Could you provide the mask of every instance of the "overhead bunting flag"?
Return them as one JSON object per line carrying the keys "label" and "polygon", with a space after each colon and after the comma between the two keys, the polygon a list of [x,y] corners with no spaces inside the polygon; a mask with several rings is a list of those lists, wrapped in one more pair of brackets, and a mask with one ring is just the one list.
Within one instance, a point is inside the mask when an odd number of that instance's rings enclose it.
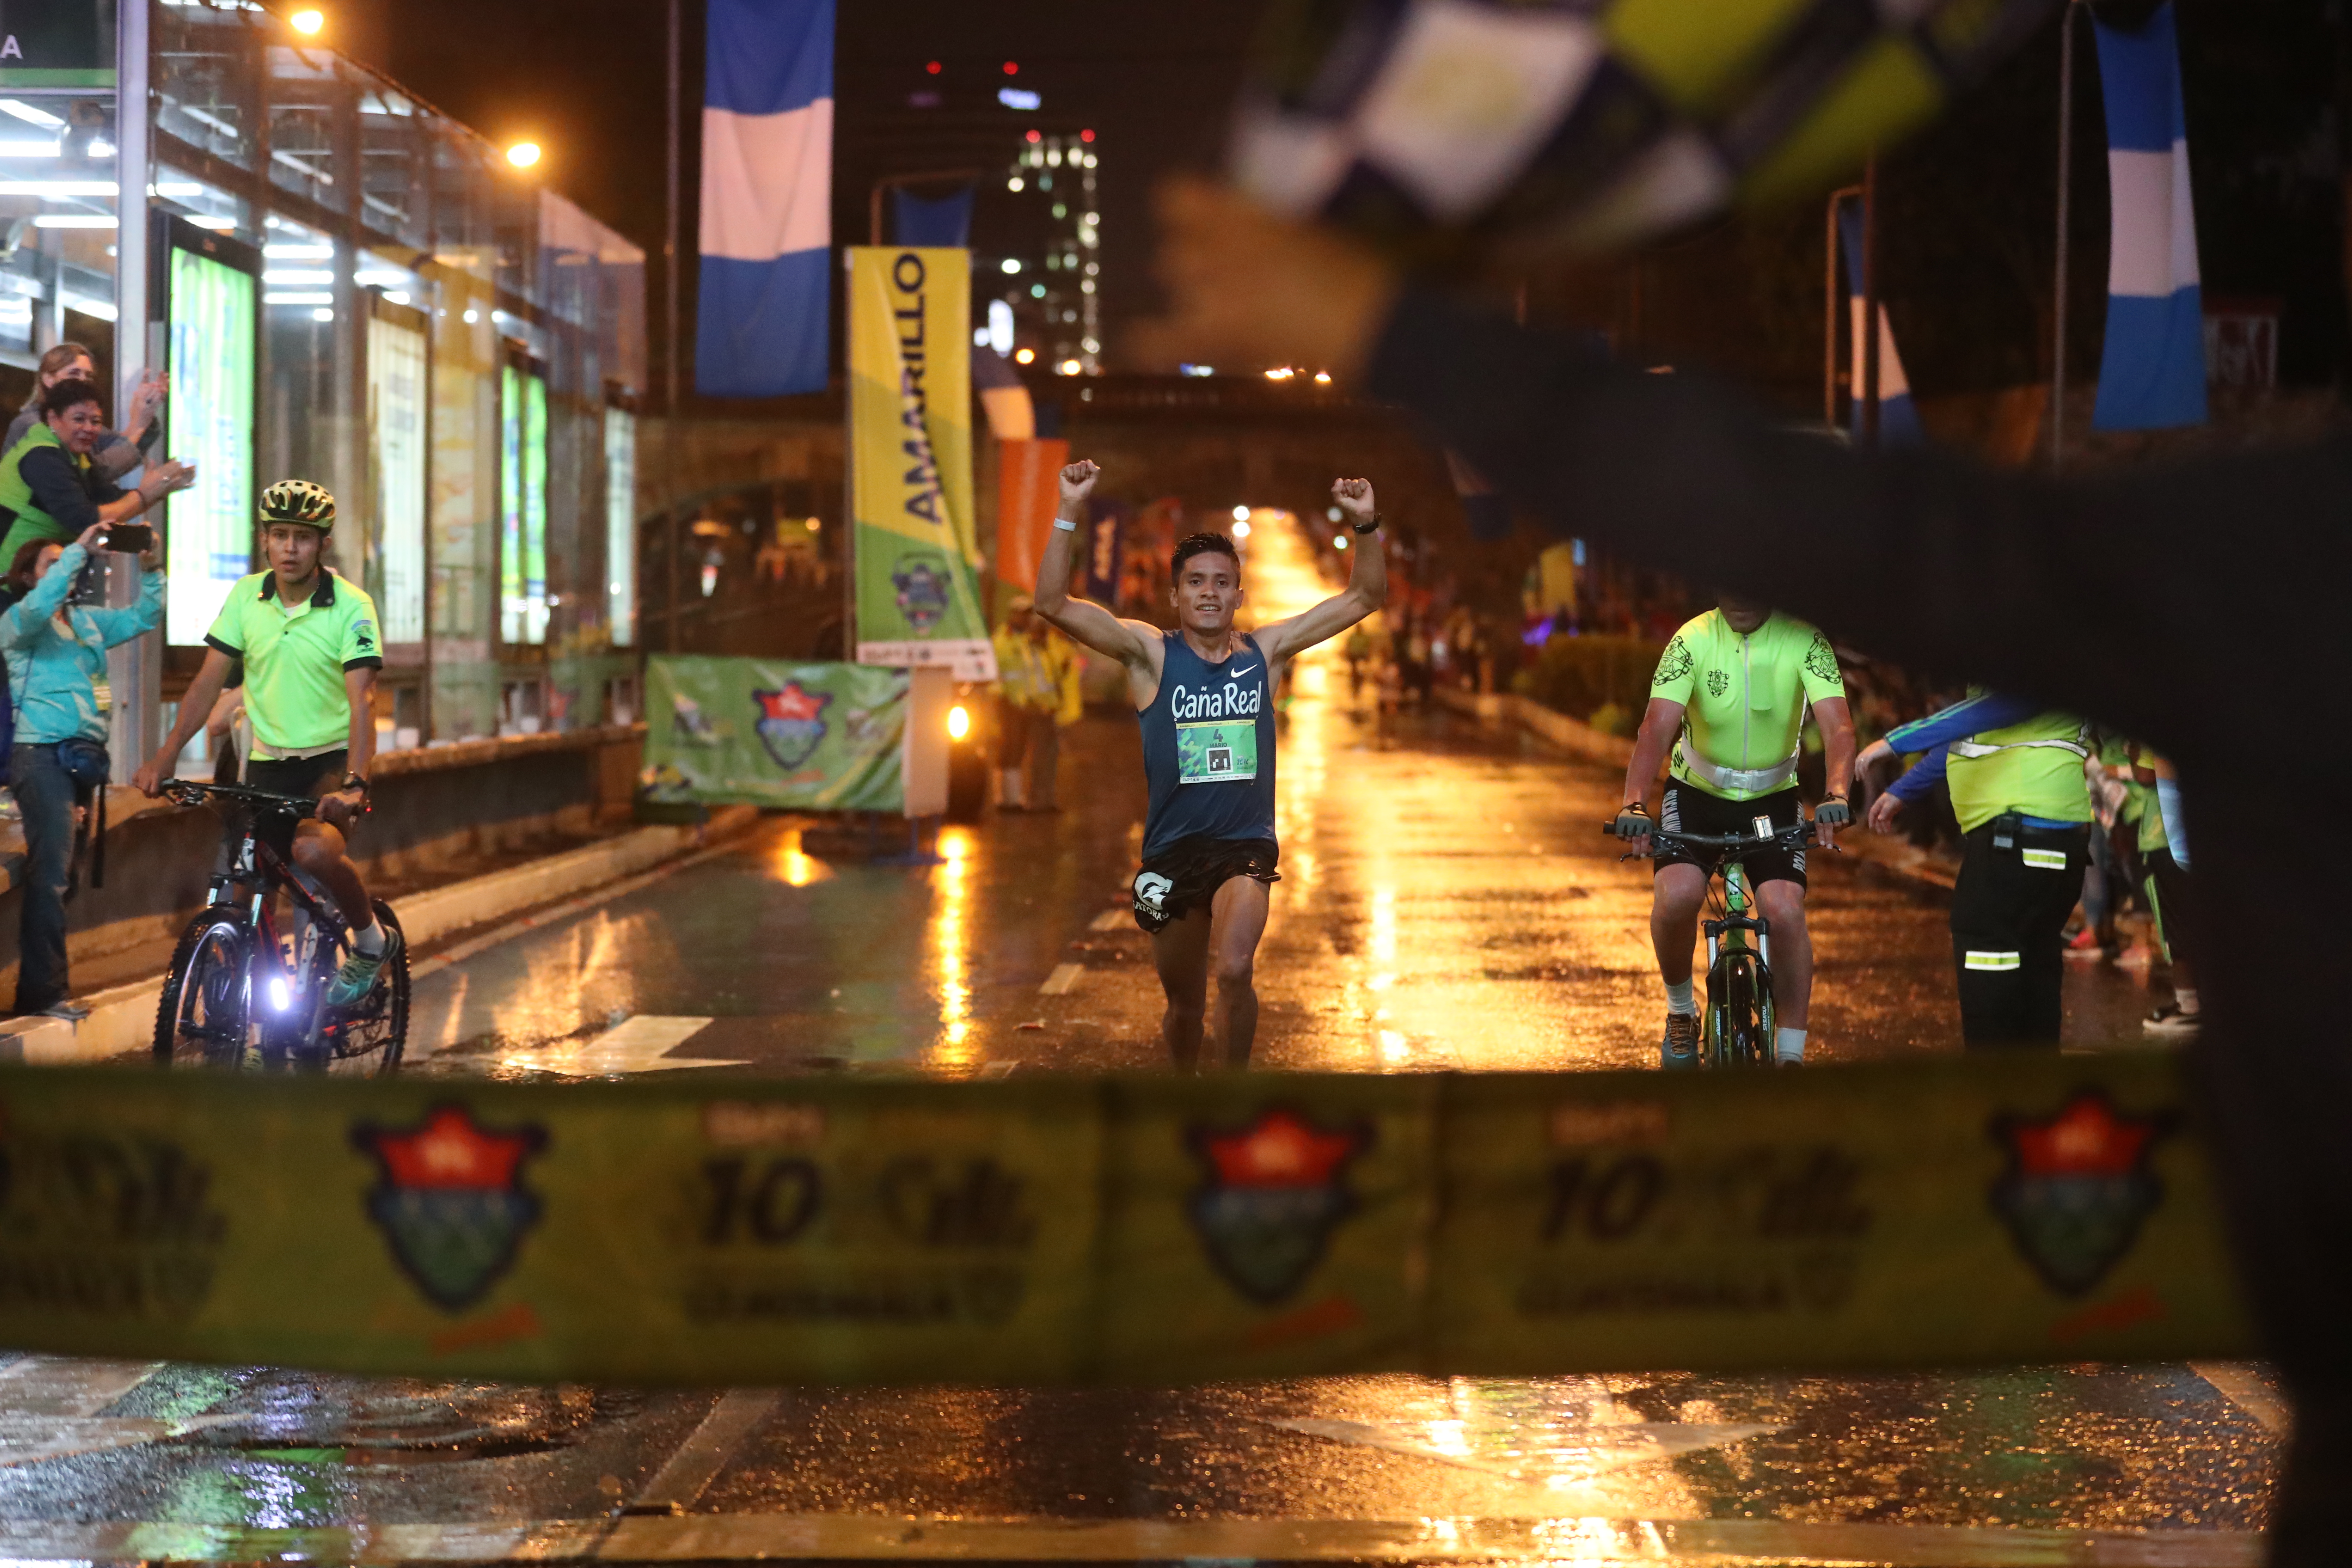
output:
{"label": "overhead bunting flag", "polygon": [[823,391],[826,384],[829,340],[829,216],[833,124],[834,0],[709,0],[700,211],[700,262],[694,386],[703,395],[747,397]]}
{"label": "overhead bunting flag", "polygon": [[2140,26],[2128,27],[2094,19],[2105,109],[2112,208],[2109,307],[2094,425],[2098,429],[2166,428],[2203,423],[2208,416],[2200,272],[2174,9],[2168,0]]}
{"label": "overhead bunting flag", "polygon": [[[1879,358],[1879,443],[1883,446],[1921,445],[1925,437],[1893,334],[1883,292],[1878,301]],[[1861,289],[1863,240],[1860,204],[1848,201],[1841,205],[1839,219],[1841,247],[1845,267],[1851,351],[1851,431],[1857,438],[1863,434],[1864,397],[1864,299]]]}
{"label": "overhead bunting flag", "polygon": [[891,238],[898,245],[919,247],[968,247],[976,188],[967,183],[937,198],[919,196],[901,186],[891,188]]}
{"label": "overhead bunting flag", "polygon": [[970,252],[962,248],[848,247],[849,395],[856,662],[906,667],[949,666],[959,680],[993,679],[996,673],[987,623],[979,602],[971,458]]}

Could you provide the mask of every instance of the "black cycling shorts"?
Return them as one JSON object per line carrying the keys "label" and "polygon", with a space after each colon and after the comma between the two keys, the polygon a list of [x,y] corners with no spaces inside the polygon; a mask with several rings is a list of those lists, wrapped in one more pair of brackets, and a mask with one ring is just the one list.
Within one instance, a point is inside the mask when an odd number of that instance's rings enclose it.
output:
{"label": "black cycling shorts", "polygon": [[[277,795],[316,798],[335,789],[348,772],[348,750],[341,748],[313,757],[289,759],[250,759],[245,763],[245,786]],[[290,857],[298,826],[273,813],[259,815],[257,828],[261,836],[281,858]]]}
{"label": "black cycling shorts", "polygon": [[1132,882],[1134,916],[1140,929],[1154,934],[1197,909],[1206,909],[1225,882],[1236,877],[1248,877],[1266,884],[1277,880],[1278,845],[1272,839],[1221,840],[1205,837],[1182,838],[1160,854],[1147,858]]}
{"label": "black cycling shorts", "polygon": [[[1709,836],[1754,835],[1758,816],[1768,816],[1774,832],[1803,820],[1800,791],[1794,786],[1748,801],[1730,801],[1682,780],[1670,779],[1664,791],[1658,821],[1664,828]],[[1772,848],[1748,852],[1742,858],[1750,884],[1783,879],[1806,887],[1805,851]],[[1657,852],[1653,869],[1677,863],[1711,868],[1716,851],[1684,849],[1655,839]]]}
{"label": "black cycling shorts", "polygon": [[348,750],[341,748],[306,758],[284,759],[251,758],[246,763],[244,782],[247,787],[273,794],[316,798],[337,789],[348,771]]}

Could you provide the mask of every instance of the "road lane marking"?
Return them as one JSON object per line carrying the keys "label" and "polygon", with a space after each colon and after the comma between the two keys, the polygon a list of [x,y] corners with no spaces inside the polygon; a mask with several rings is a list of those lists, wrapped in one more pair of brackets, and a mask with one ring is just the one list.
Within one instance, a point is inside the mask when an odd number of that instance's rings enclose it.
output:
{"label": "road lane marking", "polygon": [[1130,910],[1120,908],[1112,908],[1100,912],[1090,924],[1089,930],[1098,932],[1116,931],[1132,923],[1132,915]]}
{"label": "road lane marking", "polygon": [[166,1364],[160,1362],[137,1363],[27,1354],[0,1367],[0,1468],[75,1455],[140,1446],[238,1419],[233,1416],[201,1416],[172,1420],[144,1417],[102,1417],[100,1413],[129,1394]]}
{"label": "road lane marking", "polygon": [[781,1402],[781,1394],[772,1390],[730,1389],[665,1463],[639,1494],[623,1510],[625,1515],[669,1515],[686,1512],[709,1485],[744,1438]]}
{"label": "road lane marking", "polygon": [[129,1362],[28,1354],[0,1366],[0,1416],[93,1417],[137,1388],[167,1363],[161,1362]]}
{"label": "road lane marking", "polygon": [[1474,1443],[1467,1451],[1445,1445],[1425,1423],[1369,1423],[1318,1418],[1286,1418],[1268,1421],[1274,1426],[1334,1441],[1368,1446],[1502,1476],[1516,1481],[1559,1489],[1570,1489],[1614,1470],[1742,1441],[1780,1430],[1776,1426],[1646,1422],[1572,1422],[1549,1426],[1541,1438],[1527,1443],[1520,1433],[1504,1433],[1510,1446],[1491,1448]]}
{"label": "road lane marking", "polygon": [[596,1036],[513,1052],[497,1058],[498,1065],[510,1068],[593,1076],[748,1065],[739,1061],[697,1058],[670,1058],[667,1054],[713,1022],[713,1018],[637,1015]]}
{"label": "road lane marking", "polygon": [[2192,1370],[2269,1431],[2282,1436],[2288,1432],[2292,1424],[2292,1408],[2261,1379],[2250,1364],[2242,1363],[2190,1362]]}
{"label": "road lane marking", "polygon": [[1085,972],[1084,965],[1075,963],[1064,963],[1055,966],[1039,988],[1041,994],[1053,995],[1066,994],[1072,991]]}

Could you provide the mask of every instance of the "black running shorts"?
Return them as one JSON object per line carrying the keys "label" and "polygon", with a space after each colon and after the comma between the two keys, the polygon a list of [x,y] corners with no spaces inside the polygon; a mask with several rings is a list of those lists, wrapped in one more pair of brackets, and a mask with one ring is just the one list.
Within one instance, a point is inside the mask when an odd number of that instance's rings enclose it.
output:
{"label": "black running shorts", "polygon": [[[1714,837],[1755,834],[1755,818],[1766,815],[1776,831],[1801,821],[1803,814],[1799,790],[1793,786],[1748,801],[1729,801],[1681,780],[1669,779],[1662,798],[1658,824],[1665,828]],[[1741,858],[1751,884],[1784,879],[1806,887],[1805,853],[1802,849],[1751,851]],[[1658,840],[1654,869],[1674,864],[1711,865],[1713,851],[1695,851],[1673,847]]]}
{"label": "black running shorts", "polygon": [[1160,854],[1147,858],[1133,881],[1133,905],[1136,921],[1146,932],[1156,933],[1196,909],[1207,909],[1220,888],[1235,877],[1249,877],[1266,884],[1277,880],[1278,845],[1272,839],[1226,840],[1197,837],[1181,839]]}

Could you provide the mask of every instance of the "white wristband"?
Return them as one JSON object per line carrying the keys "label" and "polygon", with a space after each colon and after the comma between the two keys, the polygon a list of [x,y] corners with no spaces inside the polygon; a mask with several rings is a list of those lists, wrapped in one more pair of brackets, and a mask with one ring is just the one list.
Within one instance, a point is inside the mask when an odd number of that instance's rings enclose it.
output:
{"label": "white wristband", "polygon": [[1062,519],[1057,516],[1054,521],[1054,528],[1058,531],[1075,531],[1078,525],[1074,521]]}

